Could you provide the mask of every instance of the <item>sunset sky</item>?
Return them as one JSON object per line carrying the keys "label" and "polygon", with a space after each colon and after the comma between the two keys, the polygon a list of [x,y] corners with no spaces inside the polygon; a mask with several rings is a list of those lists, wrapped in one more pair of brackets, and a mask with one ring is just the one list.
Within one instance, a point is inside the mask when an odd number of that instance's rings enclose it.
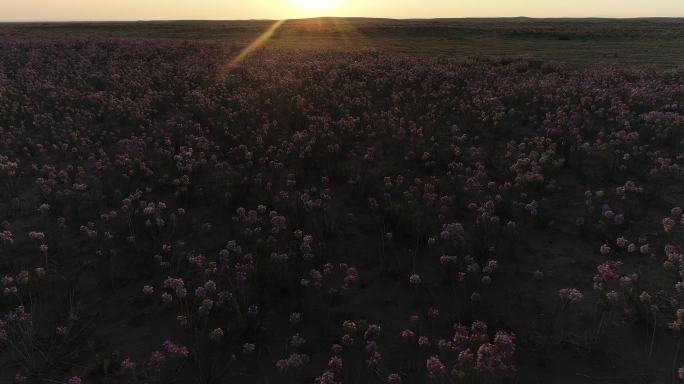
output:
{"label": "sunset sky", "polygon": [[533,17],[644,17],[655,16],[684,17],[684,0],[574,0],[570,1],[532,0],[368,0],[132,0],[0,0],[0,20],[6,21],[93,20],[165,20],[188,19],[278,19],[319,16],[349,16],[407,18],[525,16]]}

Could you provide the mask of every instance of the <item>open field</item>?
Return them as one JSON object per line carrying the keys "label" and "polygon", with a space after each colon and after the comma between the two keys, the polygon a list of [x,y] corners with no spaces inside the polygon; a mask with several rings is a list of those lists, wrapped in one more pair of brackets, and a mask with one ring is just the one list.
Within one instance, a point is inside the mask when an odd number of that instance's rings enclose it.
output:
{"label": "open field", "polygon": [[[426,20],[353,19],[324,18],[318,19],[286,21],[272,38],[269,47],[307,49],[378,50],[388,52],[458,58],[480,55],[516,56],[540,60],[553,60],[584,65],[595,63],[608,63],[618,65],[651,65],[674,67],[684,64],[684,19],[632,19],[618,20],[596,19],[448,19]],[[188,40],[217,41],[237,48],[246,46],[272,25],[273,21],[187,21],[181,22],[5,24],[0,24],[0,36],[94,36],[166,38]]]}
{"label": "open field", "polygon": [[675,384],[684,376],[684,128],[684,23],[680,20],[420,20],[320,19],[286,21],[267,39],[257,40],[274,22],[191,22],[0,24],[0,383],[209,384],[415,384]]}

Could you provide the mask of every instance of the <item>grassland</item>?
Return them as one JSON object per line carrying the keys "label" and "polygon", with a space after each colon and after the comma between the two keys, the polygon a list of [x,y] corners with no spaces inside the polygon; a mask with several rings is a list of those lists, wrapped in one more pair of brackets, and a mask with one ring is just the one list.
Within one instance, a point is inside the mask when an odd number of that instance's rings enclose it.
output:
{"label": "grassland", "polygon": [[[684,65],[684,19],[530,19],[526,18],[403,20],[351,18],[321,18],[286,21],[269,40],[269,47],[307,50],[318,49],[371,50],[452,58],[476,56],[514,56],[546,61],[551,60],[584,66],[596,63],[604,63],[621,66],[648,65],[663,67],[676,67]],[[0,36],[80,36],[147,37],[192,40],[220,41],[236,48],[246,47],[275,22],[266,20],[249,21],[190,21],[134,22],[12,23],[0,24]]]}

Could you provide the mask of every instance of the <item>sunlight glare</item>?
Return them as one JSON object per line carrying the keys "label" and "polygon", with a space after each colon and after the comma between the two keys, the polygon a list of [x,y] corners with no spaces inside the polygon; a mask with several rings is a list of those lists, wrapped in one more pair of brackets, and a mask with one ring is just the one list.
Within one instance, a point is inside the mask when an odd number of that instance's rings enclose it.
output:
{"label": "sunlight glare", "polygon": [[323,11],[328,10],[336,6],[339,0],[290,0],[291,4],[295,7],[301,10],[308,11]]}

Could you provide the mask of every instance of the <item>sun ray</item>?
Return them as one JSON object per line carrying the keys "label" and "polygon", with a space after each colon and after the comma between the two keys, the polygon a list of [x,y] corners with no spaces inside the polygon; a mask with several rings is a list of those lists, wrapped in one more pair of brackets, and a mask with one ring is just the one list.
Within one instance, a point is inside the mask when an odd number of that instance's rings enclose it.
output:
{"label": "sun ray", "polygon": [[373,49],[374,45],[372,41],[365,36],[351,23],[343,23],[337,18],[333,18],[332,23],[338,34],[342,38],[345,48],[352,49]]}
{"label": "sun ray", "polygon": [[282,25],[286,20],[279,20],[273,24],[253,42],[248,46],[242,50],[239,54],[227,63],[221,71],[220,75],[223,75],[236,67],[250,54],[256,50],[262,47],[272,38],[275,33]]}

